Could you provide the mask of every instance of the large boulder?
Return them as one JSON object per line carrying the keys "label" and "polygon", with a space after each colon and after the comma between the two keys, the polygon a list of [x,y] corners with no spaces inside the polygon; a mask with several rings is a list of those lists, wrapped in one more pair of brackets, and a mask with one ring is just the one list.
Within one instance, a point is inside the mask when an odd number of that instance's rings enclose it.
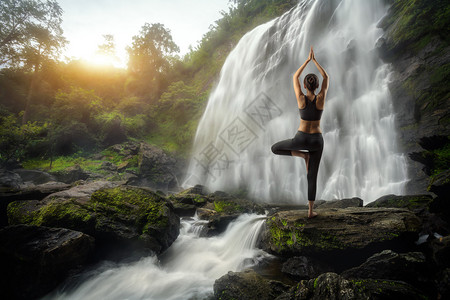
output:
{"label": "large boulder", "polygon": [[5,193],[16,192],[21,189],[20,188],[23,183],[23,181],[19,175],[17,173],[3,169],[0,169],[0,193]]}
{"label": "large boulder", "polygon": [[276,300],[314,300],[333,299],[337,300],[360,299],[408,299],[412,300],[419,299],[426,299],[425,295],[409,284],[400,281],[368,279],[348,280],[335,273],[329,272],[320,275],[314,279],[300,281],[297,285],[293,287],[287,292],[276,298]]}
{"label": "large boulder", "polygon": [[428,290],[429,294],[434,288],[431,281],[432,275],[430,265],[426,260],[424,254],[420,252],[396,253],[390,250],[386,250],[375,254],[369,258],[361,265],[347,270],[341,274],[344,278],[351,279],[363,278],[368,279],[382,279],[399,280],[404,281],[416,287],[419,287],[423,290]]}
{"label": "large boulder", "polygon": [[450,227],[444,219],[442,214],[443,214],[445,210],[441,212],[433,212],[433,204],[437,203],[430,194],[406,195],[400,195],[388,194],[390,195],[385,195],[366,205],[366,207],[383,207],[402,208],[406,208],[414,212],[422,221],[422,226],[420,232],[420,236],[432,235],[436,232],[441,234],[445,234],[449,232]]}
{"label": "large boulder", "polygon": [[56,178],[50,174],[42,171],[37,170],[19,169],[14,169],[14,172],[18,174],[22,179],[25,182],[31,182],[36,185],[41,184],[52,181],[56,181]]}
{"label": "large boulder", "polygon": [[8,204],[14,201],[21,200],[40,200],[53,193],[64,190],[69,189],[71,185],[67,184],[58,182],[49,182],[45,183],[36,185],[32,184],[23,185],[21,189],[13,192],[5,193],[0,193],[0,227],[8,225],[7,216],[7,208]]}
{"label": "large boulder", "polygon": [[16,225],[0,229],[0,261],[2,276],[0,283],[3,299],[34,299],[44,295],[53,289],[67,276],[69,271],[87,262],[94,248],[94,239],[88,235],[80,232],[62,228],[51,228],[40,226]]}
{"label": "large boulder", "polygon": [[214,294],[216,299],[225,300],[232,300],[236,299],[243,300],[253,300],[257,299],[262,300],[270,300],[274,299],[283,292],[288,290],[289,286],[277,281],[269,280],[264,278],[251,269],[247,269],[242,272],[229,272],[215,281],[214,286]]}
{"label": "large boulder", "polygon": [[366,208],[354,207],[343,209],[328,209],[322,210],[318,209],[319,215],[312,219],[307,219],[307,210],[300,210],[280,211],[269,217],[266,222],[266,229],[262,240],[263,248],[273,253],[290,257],[302,255],[320,256],[322,260],[327,260],[336,264],[348,262],[342,255],[350,255],[352,262],[362,261],[370,255],[387,247],[399,248],[411,245],[417,238],[417,233],[420,228],[421,222],[413,213],[406,209],[388,208]]}
{"label": "large boulder", "polygon": [[140,176],[129,181],[129,184],[140,186],[149,187],[153,189],[159,189],[166,191],[174,189],[178,187],[178,181],[176,175],[176,159],[168,155],[159,147],[145,143],[141,143],[140,146],[138,156],[138,175]]}
{"label": "large boulder", "polygon": [[390,195],[385,195],[366,205],[366,207],[384,207],[401,208],[405,208],[409,209],[413,211],[428,210],[428,208],[433,199],[431,195],[426,194],[414,195],[400,195],[388,194]]}
{"label": "large boulder", "polygon": [[135,249],[139,254],[160,253],[169,247],[179,234],[180,218],[174,214],[172,205],[163,197],[149,189],[129,186],[108,187],[113,183],[99,182],[73,188],[69,190],[53,194],[40,201],[18,201],[10,203],[8,207],[8,219],[10,224],[28,224],[55,227],[62,227],[80,231],[92,235],[105,250],[114,249]]}

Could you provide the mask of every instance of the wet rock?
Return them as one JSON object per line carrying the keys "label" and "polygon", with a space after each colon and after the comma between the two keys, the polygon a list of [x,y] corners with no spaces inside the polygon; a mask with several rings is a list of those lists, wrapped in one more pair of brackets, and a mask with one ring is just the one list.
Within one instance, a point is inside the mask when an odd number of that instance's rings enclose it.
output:
{"label": "wet rock", "polygon": [[225,231],[228,225],[240,215],[244,213],[251,213],[264,214],[264,208],[258,204],[246,199],[238,198],[232,195],[222,191],[217,191],[204,196],[208,202],[202,207],[206,210],[199,210],[199,217],[202,219],[208,219],[209,223],[205,226],[205,230],[201,233],[206,236],[211,236],[219,234]]}
{"label": "wet rock", "polygon": [[318,276],[323,273],[332,271],[331,267],[326,265],[319,260],[310,257],[302,256],[297,257],[293,257],[288,259],[282,266],[282,272],[289,275],[293,278],[297,280],[314,278]]}
{"label": "wet rock", "polygon": [[66,191],[55,193],[40,201],[18,201],[8,204],[8,219],[10,224],[27,224],[54,227],[62,227],[80,231],[92,235],[102,246],[111,245],[110,249],[135,249],[143,254],[160,253],[169,247],[177,237],[179,233],[179,218],[174,212],[173,206],[163,197],[149,189],[127,186],[115,186],[109,182],[94,182],[83,186],[79,186]]}
{"label": "wet rock", "polygon": [[274,299],[283,292],[289,289],[289,286],[277,281],[267,280],[252,270],[249,269],[242,272],[229,272],[215,281],[214,286],[214,294],[216,299],[227,300],[237,299],[242,300],[253,300],[257,299],[262,300],[269,300]]}
{"label": "wet rock", "polygon": [[387,279],[404,281],[416,287],[420,287],[423,291],[429,289],[428,293],[434,288],[430,279],[432,277],[432,273],[428,263],[423,253],[420,252],[396,253],[390,250],[386,250],[375,254],[369,258],[361,265],[347,270],[342,273],[341,276],[348,279],[355,279],[359,278],[372,279]]}
{"label": "wet rock", "polygon": [[363,205],[363,200],[357,197],[353,197],[355,198],[350,198],[337,200],[327,201],[317,206],[318,207],[322,209],[325,208],[339,208],[358,207],[362,207]]}
{"label": "wet rock", "polygon": [[423,293],[406,283],[400,281],[368,279],[366,280],[348,280],[335,273],[329,272],[320,275],[314,279],[300,281],[297,285],[293,287],[287,292],[275,299],[278,300],[314,300],[333,299],[337,300],[360,299],[424,299]]}
{"label": "wet rock", "polygon": [[214,215],[218,213],[216,211],[212,209],[202,208],[198,208],[197,211],[198,218],[202,220],[207,220],[209,219]]}
{"label": "wet rock", "polygon": [[208,187],[198,184],[194,186],[183,190],[181,192],[177,193],[177,195],[192,194],[197,194],[205,196],[211,193],[210,192],[207,188]]}
{"label": "wet rock", "polygon": [[83,233],[67,229],[38,226],[17,225],[6,227],[0,230],[0,261],[3,276],[0,285],[3,299],[33,299],[44,295],[56,287],[67,275],[69,270],[85,263],[92,253],[94,246],[94,239]]}
{"label": "wet rock", "polygon": [[168,196],[168,199],[172,201],[172,203],[179,203],[193,205],[197,207],[203,207],[208,202],[208,198],[204,196],[197,194],[173,194]]}
{"label": "wet rock", "polygon": [[206,236],[208,237],[220,234],[221,233],[225,232],[229,224],[233,221],[238,218],[240,214],[214,214],[208,218],[209,222],[205,226],[202,232],[202,236]]}
{"label": "wet rock", "polygon": [[[289,257],[303,255],[319,256],[335,264],[358,261],[363,262],[367,256],[390,247],[400,248],[412,246],[417,237],[421,222],[410,210],[394,208],[375,208],[355,207],[343,209],[317,209],[319,215],[312,219],[307,219],[307,210],[301,210],[281,211],[268,218],[266,222],[266,227],[262,243],[264,249],[273,253]],[[344,259],[346,254],[348,259]]]}
{"label": "wet rock", "polygon": [[172,204],[174,208],[174,212],[180,217],[185,217],[194,216],[197,209],[198,208],[194,205],[182,203],[174,201]]}

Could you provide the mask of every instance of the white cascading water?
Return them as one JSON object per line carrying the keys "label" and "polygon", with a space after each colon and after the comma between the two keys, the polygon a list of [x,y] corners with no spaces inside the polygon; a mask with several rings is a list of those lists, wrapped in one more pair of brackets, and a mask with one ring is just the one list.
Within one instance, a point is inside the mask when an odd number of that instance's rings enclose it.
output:
{"label": "white cascading water", "polygon": [[[307,200],[307,180],[304,160],[297,157],[278,156],[271,152],[271,145],[281,140],[293,138],[299,126],[300,119],[292,82],[292,76],[308,57],[310,46],[314,47],[316,58],[330,76],[330,83],[321,124],[324,140],[324,151],[319,169],[317,194],[316,199],[339,199],[349,197],[361,197],[366,204],[385,194],[403,194],[405,185],[408,180],[405,156],[397,151],[393,109],[388,88],[390,66],[379,59],[374,48],[376,41],[382,34],[382,30],[375,27],[387,10],[387,4],[382,0],[361,1],[357,0],[301,0],[297,6],[280,17],[258,27],[245,35],[227,58],[221,71],[219,82],[211,94],[205,111],[199,123],[187,172],[182,185],[185,188],[198,184],[203,184],[212,190],[233,191],[244,187],[248,192],[248,197],[258,202],[304,204]],[[310,62],[300,78],[301,82],[306,74],[315,73],[323,80],[314,64]]]}
{"label": "white cascading water", "polygon": [[212,295],[214,281],[229,271],[239,271],[256,264],[270,255],[259,249],[255,248],[266,216],[244,214],[229,225],[226,232],[218,236],[207,238],[199,237],[201,226],[206,221],[199,221],[195,216],[193,220],[182,220],[180,234],[178,238],[162,257],[160,262],[156,257],[146,257],[135,263],[119,265],[111,263],[104,263],[103,266],[82,276],[78,283],[69,283],[72,288],[62,288],[43,298],[42,300],[80,300],[96,300],[100,299],[117,300],[171,300],[204,299]]}

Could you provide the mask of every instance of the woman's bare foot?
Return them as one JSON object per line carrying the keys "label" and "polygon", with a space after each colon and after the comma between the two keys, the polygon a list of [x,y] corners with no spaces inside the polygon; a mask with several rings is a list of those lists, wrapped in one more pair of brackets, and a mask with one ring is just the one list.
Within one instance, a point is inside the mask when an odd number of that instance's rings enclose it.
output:
{"label": "woman's bare foot", "polygon": [[308,214],[308,218],[311,218],[309,219],[316,217],[318,214],[315,212],[309,212]]}
{"label": "woman's bare foot", "polygon": [[309,207],[308,214],[308,218],[313,218],[317,216],[318,214],[315,212],[313,212],[314,204],[315,204],[314,200],[309,200],[308,202]]}

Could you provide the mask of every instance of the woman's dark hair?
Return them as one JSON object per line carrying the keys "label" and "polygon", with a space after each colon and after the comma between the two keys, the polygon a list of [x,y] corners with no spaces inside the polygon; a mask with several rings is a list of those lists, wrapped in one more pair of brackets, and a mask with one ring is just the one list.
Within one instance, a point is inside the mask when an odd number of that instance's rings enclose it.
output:
{"label": "woman's dark hair", "polygon": [[304,79],[304,84],[305,84],[307,89],[311,91],[315,91],[319,86],[319,80],[317,76],[315,74],[311,73],[309,74],[307,74]]}

